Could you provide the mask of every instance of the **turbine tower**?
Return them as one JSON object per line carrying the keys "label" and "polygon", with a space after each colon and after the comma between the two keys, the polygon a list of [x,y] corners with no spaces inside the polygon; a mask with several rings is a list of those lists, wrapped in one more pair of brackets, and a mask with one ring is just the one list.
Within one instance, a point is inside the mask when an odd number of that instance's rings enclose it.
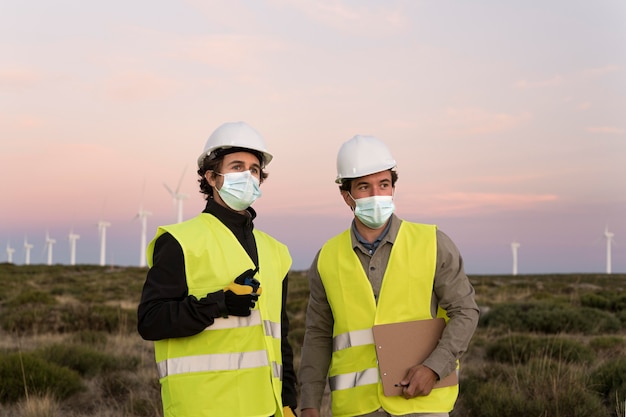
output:
{"label": "turbine tower", "polygon": [[9,243],[8,242],[6,247],[7,257],[7,262],[9,263],[13,263],[13,254],[15,251],[15,249],[11,247]]}
{"label": "turbine tower", "polygon": [[70,265],[75,265],[76,263],[76,242],[80,237],[80,235],[76,234],[71,230],[68,236],[69,241],[70,245]]}
{"label": "turbine tower", "polygon": [[104,266],[106,263],[106,228],[112,225],[110,223],[102,220],[98,222],[98,226],[100,241],[100,266]]}
{"label": "turbine tower", "polygon": [[177,223],[181,223],[183,220],[183,201],[188,198],[188,195],[180,193],[180,188],[186,169],[185,167],[178,183],[177,189],[173,190],[166,184],[163,184],[173,199],[173,201],[177,211]]}
{"label": "turbine tower", "polygon": [[513,260],[512,275],[515,275],[514,276],[518,274],[518,248],[520,247],[520,243],[519,243],[515,241],[511,243],[512,254],[513,256]]}
{"label": "turbine tower", "polygon": [[147,231],[147,219],[152,213],[141,208],[140,208],[135,218],[138,218],[141,222],[141,234],[140,255],[140,259],[139,266],[142,267],[146,266],[146,253]]}
{"label": "turbine tower", "polygon": [[26,236],[24,240],[25,260],[25,265],[30,265],[30,254],[31,248],[32,250],[34,246],[33,245],[28,243],[26,238]]}
{"label": "turbine tower", "polygon": [[611,245],[613,240],[614,234],[614,233],[608,231],[608,226],[605,226],[604,235],[607,241],[606,252],[606,273],[611,275],[612,271],[611,264],[612,264],[611,259]]}
{"label": "turbine tower", "polygon": [[45,246],[45,250],[47,250],[47,265],[52,265],[53,245],[57,241],[54,239],[50,238],[50,237],[47,231],[46,233]]}

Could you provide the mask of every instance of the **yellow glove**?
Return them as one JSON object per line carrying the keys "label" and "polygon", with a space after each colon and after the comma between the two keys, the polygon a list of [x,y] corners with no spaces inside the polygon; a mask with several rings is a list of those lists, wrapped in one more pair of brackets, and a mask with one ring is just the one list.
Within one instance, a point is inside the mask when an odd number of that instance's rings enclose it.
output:
{"label": "yellow glove", "polygon": [[286,417],[296,417],[296,416],[291,408],[292,407],[286,406],[284,407],[283,408],[283,416]]}

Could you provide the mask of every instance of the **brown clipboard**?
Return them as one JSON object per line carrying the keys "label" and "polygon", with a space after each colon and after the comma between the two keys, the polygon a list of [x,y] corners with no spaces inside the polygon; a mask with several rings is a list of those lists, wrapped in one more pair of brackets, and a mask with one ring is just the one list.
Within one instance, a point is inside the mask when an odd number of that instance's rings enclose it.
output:
{"label": "brown clipboard", "polygon": [[[385,396],[396,396],[402,394],[402,387],[397,386],[406,375],[409,368],[423,362],[432,352],[436,347],[446,324],[443,318],[430,319],[388,324],[375,325],[372,330],[377,354],[378,363],[383,390]],[[434,388],[439,388],[458,384],[458,377],[456,371],[438,381]]]}

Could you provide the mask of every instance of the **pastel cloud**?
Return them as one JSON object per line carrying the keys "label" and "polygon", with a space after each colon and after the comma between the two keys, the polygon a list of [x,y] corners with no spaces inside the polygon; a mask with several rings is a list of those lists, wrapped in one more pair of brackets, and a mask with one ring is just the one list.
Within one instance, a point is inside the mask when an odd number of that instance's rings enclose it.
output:
{"label": "pastel cloud", "polygon": [[33,87],[43,79],[43,75],[38,71],[26,68],[12,68],[8,69],[0,69],[0,91],[10,92],[11,91],[19,91]]}
{"label": "pastel cloud", "polygon": [[500,113],[490,112],[484,109],[471,107],[469,108],[448,108],[447,111],[445,123],[451,133],[462,135],[480,134],[507,131],[512,129],[526,122],[532,118],[529,112],[523,112],[518,114]]}
{"label": "pastel cloud", "polygon": [[620,135],[626,133],[626,130],[622,128],[613,127],[609,126],[595,126],[593,127],[588,127],[587,126],[586,131],[590,133],[611,134],[616,134]]}
{"label": "pastel cloud", "polygon": [[536,88],[551,87],[561,85],[566,80],[562,75],[557,75],[550,78],[541,80],[534,81],[530,81],[525,79],[519,80],[514,83],[514,87],[520,89],[527,89]]}
{"label": "pastel cloud", "polygon": [[599,77],[621,70],[617,65],[605,65],[607,66],[590,68],[572,72],[565,75],[558,74],[549,78],[532,81],[526,79],[518,80],[513,83],[513,87],[520,89],[530,89],[537,88],[554,87],[592,77]]}
{"label": "pastel cloud", "polygon": [[220,34],[217,35],[179,38],[170,45],[173,56],[208,65],[213,68],[239,72],[243,71],[248,68],[258,69],[265,61],[264,57],[269,53],[282,50],[284,46],[282,42],[269,37],[236,34],[232,35]]}
{"label": "pastel cloud", "polygon": [[[537,207],[543,204],[559,200],[558,195],[552,194],[532,194],[464,192],[452,191],[451,192],[441,193],[418,197],[408,196],[408,200],[416,200],[408,202],[408,206],[416,205],[422,212],[437,213],[437,215],[454,217],[455,216],[481,215],[499,212],[525,210]],[[403,194],[402,201],[406,200]],[[406,201],[402,204],[407,205]]]}
{"label": "pastel cloud", "polygon": [[363,34],[371,35],[374,33],[382,33],[389,30],[396,31],[407,27],[408,21],[401,10],[396,10],[390,9],[385,6],[380,6],[376,8],[365,6],[357,2],[354,7],[350,7],[341,1],[320,2],[298,1],[283,2],[305,13],[311,19],[322,24],[333,28],[342,32],[359,32]]}
{"label": "pastel cloud", "polygon": [[117,74],[107,79],[104,84],[105,93],[109,98],[122,101],[134,101],[161,98],[165,98],[174,94],[181,84],[179,80],[160,76],[153,73],[135,71],[131,71]]}

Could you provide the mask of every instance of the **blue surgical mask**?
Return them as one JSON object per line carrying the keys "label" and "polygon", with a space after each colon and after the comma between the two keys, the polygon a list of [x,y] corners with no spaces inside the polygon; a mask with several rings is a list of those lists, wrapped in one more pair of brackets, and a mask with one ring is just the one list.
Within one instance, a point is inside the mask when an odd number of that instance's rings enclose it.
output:
{"label": "blue surgical mask", "polygon": [[356,217],[366,226],[373,229],[378,229],[386,223],[393,213],[395,209],[395,206],[393,202],[393,196],[374,196],[356,199],[355,199],[350,195],[356,204],[354,211]]}
{"label": "blue surgical mask", "polygon": [[252,175],[249,170],[242,172],[235,172],[223,174],[217,173],[224,177],[222,186],[218,192],[223,201],[232,209],[236,211],[246,210],[255,200],[261,196],[260,185],[259,179]]}

